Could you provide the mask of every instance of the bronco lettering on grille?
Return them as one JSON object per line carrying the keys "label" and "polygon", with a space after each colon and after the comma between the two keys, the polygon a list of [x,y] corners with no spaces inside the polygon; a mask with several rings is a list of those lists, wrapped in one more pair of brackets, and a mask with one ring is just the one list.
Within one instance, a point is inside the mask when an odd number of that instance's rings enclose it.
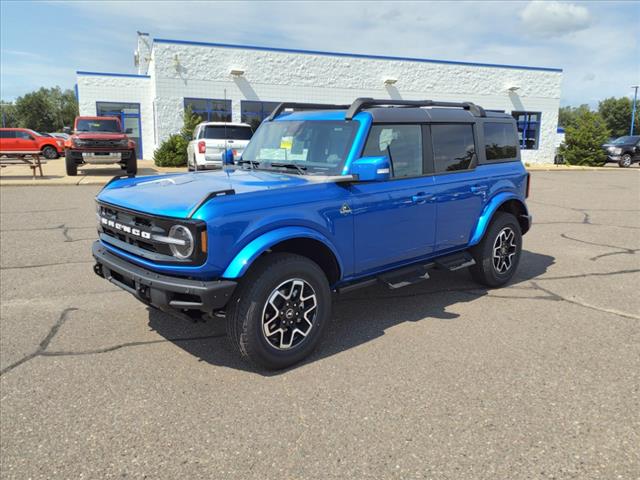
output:
{"label": "bronco lettering on grille", "polygon": [[101,224],[119,231],[135,236],[145,239],[151,239],[151,233],[119,223],[108,219],[101,216]]}

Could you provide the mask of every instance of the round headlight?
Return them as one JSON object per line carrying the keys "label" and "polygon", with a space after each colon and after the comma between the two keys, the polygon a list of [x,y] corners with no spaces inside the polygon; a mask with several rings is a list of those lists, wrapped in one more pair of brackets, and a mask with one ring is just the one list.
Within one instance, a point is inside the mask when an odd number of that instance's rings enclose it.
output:
{"label": "round headlight", "polygon": [[193,236],[189,229],[181,225],[173,225],[169,232],[169,237],[178,241],[170,243],[170,250],[175,257],[181,259],[186,259],[190,257],[194,250],[194,243]]}

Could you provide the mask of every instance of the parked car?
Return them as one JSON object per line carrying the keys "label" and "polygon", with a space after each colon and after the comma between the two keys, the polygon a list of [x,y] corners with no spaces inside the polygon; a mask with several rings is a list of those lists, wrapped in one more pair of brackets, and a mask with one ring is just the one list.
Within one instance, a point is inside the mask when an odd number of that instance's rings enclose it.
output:
{"label": "parked car", "polygon": [[0,128],[0,154],[4,155],[21,156],[32,154],[36,152],[41,152],[46,159],[55,159],[64,153],[64,143],[62,140],[43,135],[33,130],[18,128]]}
{"label": "parked car", "polygon": [[105,117],[79,116],[75,118],[73,134],[67,140],[65,144],[66,168],[67,175],[72,176],[77,175],[77,166],[84,164],[99,164],[104,165],[117,164],[130,175],[135,175],[137,171],[136,146],[134,141],[128,138],[126,134],[131,132],[122,130],[119,117]]}
{"label": "parked car", "polygon": [[250,125],[241,123],[209,122],[203,122],[197,126],[194,132],[194,140],[189,142],[187,151],[188,167],[189,171],[213,168],[220,168],[223,163],[221,156],[224,151],[231,150],[236,159],[240,157],[252,137],[253,131]]}
{"label": "parked car", "polygon": [[112,180],[97,196],[99,240],[93,244],[94,272],[154,307],[182,319],[225,318],[228,334],[239,355],[259,366],[272,369],[284,368],[306,358],[317,346],[331,319],[332,291],[339,293],[378,283],[396,289],[428,279],[430,269],[456,270],[468,267],[475,281],[492,288],[506,284],[516,272],[522,250],[522,237],[532,225],[525,202],[529,189],[529,175],[521,162],[515,119],[509,114],[489,112],[471,103],[358,99],[350,106],[281,104],[259,127],[237,164],[222,171],[163,175]]}
{"label": "parked car", "polygon": [[620,167],[625,168],[629,167],[636,162],[640,162],[640,135],[633,136],[626,136],[620,137],[606,144],[602,144],[602,148],[607,152],[607,162],[616,162]]}

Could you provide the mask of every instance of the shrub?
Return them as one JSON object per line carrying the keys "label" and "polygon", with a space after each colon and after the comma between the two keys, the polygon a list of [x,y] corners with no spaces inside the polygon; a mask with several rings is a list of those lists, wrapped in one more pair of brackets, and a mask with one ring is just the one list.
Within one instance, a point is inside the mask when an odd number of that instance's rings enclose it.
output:
{"label": "shrub", "polygon": [[186,166],[187,162],[187,151],[188,141],[180,134],[174,134],[164,141],[158,149],[154,153],[154,161],[157,166],[164,167],[177,167]]}
{"label": "shrub", "polygon": [[567,164],[575,165],[594,166],[603,166],[606,161],[606,154],[600,146],[607,142],[610,133],[602,117],[597,113],[589,111],[581,111],[575,120],[575,124],[566,127],[565,132],[565,141],[560,148],[560,153]]}

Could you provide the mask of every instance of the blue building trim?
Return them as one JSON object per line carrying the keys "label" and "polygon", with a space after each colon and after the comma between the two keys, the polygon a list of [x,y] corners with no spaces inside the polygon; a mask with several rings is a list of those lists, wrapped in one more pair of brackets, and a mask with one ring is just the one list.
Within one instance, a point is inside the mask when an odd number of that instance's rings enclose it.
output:
{"label": "blue building trim", "polygon": [[559,68],[512,65],[442,60],[421,58],[388,56],[322,51],[293,49],[247,45],[240,45],[217,43],[192,41],[165,39],[154,39],[154,43],[174,44],[237,49],[247,49],[252,50],[302,54],[332,56],[380,60],[405,61],[451,65],[515,69],[555,72],[562,72],[563,70]]}
{"label": "blue building trim", "polygon": [[152,78],[148,75],[128,74],[119,73],[103,72],[80,71],[76,71],[76,75],[95,76],[120,77],[137,78]]}

